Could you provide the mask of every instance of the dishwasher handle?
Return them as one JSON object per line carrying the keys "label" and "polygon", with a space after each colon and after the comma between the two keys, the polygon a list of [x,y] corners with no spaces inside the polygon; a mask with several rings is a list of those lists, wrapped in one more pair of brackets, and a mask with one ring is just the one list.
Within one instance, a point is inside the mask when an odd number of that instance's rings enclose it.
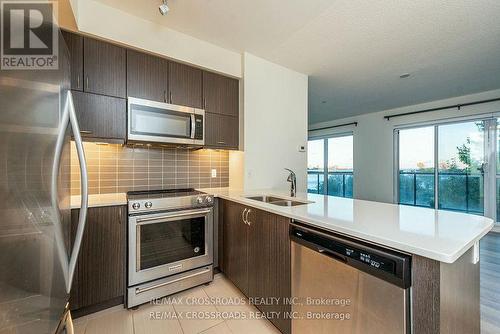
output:
{"label": "dishwasher handle", "polygon": [[318,247],[317,250],[320,254],[323,254],[330,257],[343,262],[346,263],[347,263],[347,257],[334,251],[332,251],[328,249],[320,247]]}

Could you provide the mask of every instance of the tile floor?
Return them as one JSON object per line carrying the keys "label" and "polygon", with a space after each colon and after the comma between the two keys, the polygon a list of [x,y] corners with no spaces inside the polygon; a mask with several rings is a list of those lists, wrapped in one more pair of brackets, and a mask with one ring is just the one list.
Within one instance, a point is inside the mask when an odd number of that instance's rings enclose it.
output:
{"label": "tile floor", "polygon": [[[257,309],[247,303],[243,305],[234,305],[244,297],[234,285],[221,274],[216,274],[211,285],[196,287],[170,297],[170,303],[164,303],[160,305],[143,305],[136,310],[127,310],[120,306],[74,320],[75,334],[196,334],[201,333],[205,334],[256,333],[262,334],[271,333],[280,333],[268,320],[256,317]],[[227,305],[229,301],[236,301],[231,305]],[[199,319],[193,319],[196,314]],[[152,320],[152,315],[157,318]]]}

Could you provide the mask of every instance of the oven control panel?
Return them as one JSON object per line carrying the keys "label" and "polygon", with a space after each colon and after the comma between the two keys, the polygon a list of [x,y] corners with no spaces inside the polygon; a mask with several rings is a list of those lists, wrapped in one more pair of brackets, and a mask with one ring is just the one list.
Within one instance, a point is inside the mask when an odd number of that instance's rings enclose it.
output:
{"label": "oven control panel", "polygon": [[204,207],[210,207],[214,205],[214,199],[212,195],[200,194],[201,195],[170,198],[166,201],[163,199],[153,199],[155,198],[145,199],[129,200],[128,204],[129,210],[129,214],[146,213],[146,212],[170,210],[186,209]]}
{"label": "oven control panel", "polygon": [[193,205],[198,206],[209,206],[213,205],[213,196],[209,195],[202,195],[196,197],[193,202]]}

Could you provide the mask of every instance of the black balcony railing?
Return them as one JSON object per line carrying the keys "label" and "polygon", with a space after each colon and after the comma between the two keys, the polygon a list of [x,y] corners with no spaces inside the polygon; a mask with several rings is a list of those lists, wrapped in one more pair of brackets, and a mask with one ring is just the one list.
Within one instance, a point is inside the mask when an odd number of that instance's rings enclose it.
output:
{"label": "black balcony railing", "polygon": [[327,181],[325,184],[325,173],[322,171],[316,171],[308,170],[308,193],[325,194],[335,196],[351,198],[353,197],[353,171],[339,172],[330,172],[326,173]]}
{"label": "black balcony railing", "polygon": [[[462,172],[438,172],[438,208],[441,209],[480,214],[484,214],[483,177],[481,174],[473,174]],[[431,172],[399,171],[399,203],[402,204],[435,208],[435,174]]]}

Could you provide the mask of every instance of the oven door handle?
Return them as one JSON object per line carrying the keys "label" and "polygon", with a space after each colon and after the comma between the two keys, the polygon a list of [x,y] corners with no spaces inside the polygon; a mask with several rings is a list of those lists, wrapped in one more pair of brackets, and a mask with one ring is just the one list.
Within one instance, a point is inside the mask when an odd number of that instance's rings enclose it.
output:
{"label": "oven door handle", "polygon": [[195,118],[195,114],[191,114],[190,117],[191,115],[191,139],[194,139],[195,137],[195,131],[196,127]]}
{"label": "oven door handle", "polygon": [[137,225],[139,225],[150,224],[158,221],[163,222],[168,219],[168,221],[175,220],[176,218],[194,216],[204,215],[209,213],[213,210],[209,209],[204,210],[194,211],[182,213],[175,213],[173,214],[156,217],[143,218],[137,219],[136,224]]}
{"label": "oven door handle", "polygon": [[210,271],[210,269],[208,269],[201,272],[194,273],[186,276],[180,277],[171,281],[166,282],[151,286],[143,288],[136,288],[136,294],[139,294],[152,290],[165,286],[173,284],[183,280],[198,276],[202,274],[204,274]]}

